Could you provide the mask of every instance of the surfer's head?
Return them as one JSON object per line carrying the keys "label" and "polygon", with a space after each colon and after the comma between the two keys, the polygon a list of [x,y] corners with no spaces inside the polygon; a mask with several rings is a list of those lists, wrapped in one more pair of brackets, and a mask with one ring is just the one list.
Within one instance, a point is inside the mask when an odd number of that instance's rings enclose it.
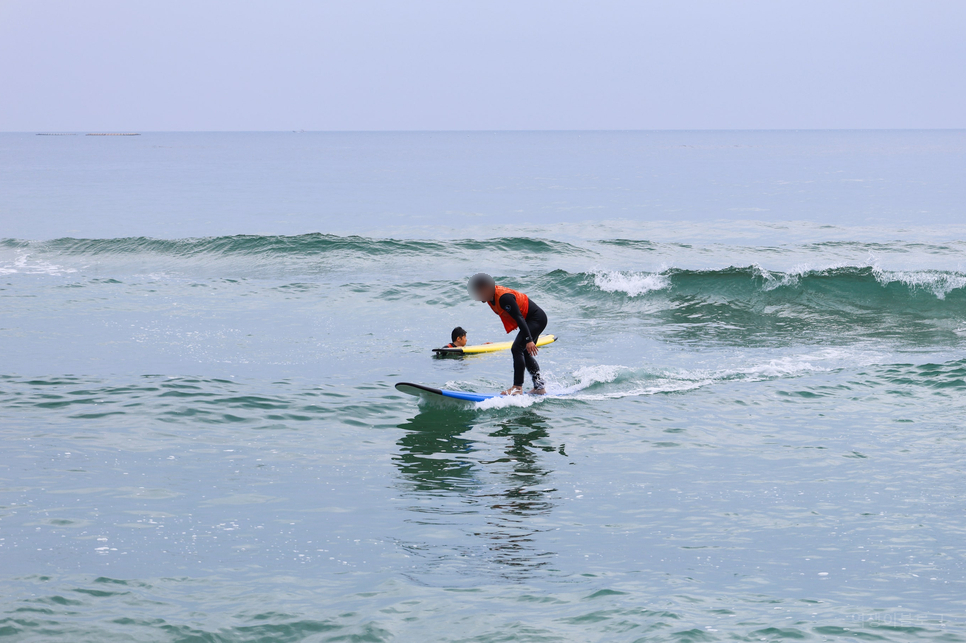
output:
{"label": "surfer's head", "polygon": [[466,337],[467,333],[463,328],[458,326],[459,327],[454,328],[451,334],[451,342],[457,347],[464,347],[466,344]]}
{"label": "surfer's head", "polygon": [[468,285],[468,291],[471,297],[475,300],[484,302],[493,300],[495,293],[495,281],[490,275],[483,273],[479,273],[470,278]]}

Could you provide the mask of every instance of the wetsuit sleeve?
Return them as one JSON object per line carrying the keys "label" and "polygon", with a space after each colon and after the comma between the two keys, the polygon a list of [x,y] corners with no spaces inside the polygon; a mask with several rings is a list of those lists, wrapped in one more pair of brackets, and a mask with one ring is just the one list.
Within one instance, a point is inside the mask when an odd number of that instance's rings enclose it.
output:
{"label": "wetsuit sleeve", "polygon": [[506,293],[500,297],[499,303],[502,308],[507,311],[517,324],[520,330],[524,335],[527,342],[534,341],[531,335],[527,324],[520,310],[513,294]]}

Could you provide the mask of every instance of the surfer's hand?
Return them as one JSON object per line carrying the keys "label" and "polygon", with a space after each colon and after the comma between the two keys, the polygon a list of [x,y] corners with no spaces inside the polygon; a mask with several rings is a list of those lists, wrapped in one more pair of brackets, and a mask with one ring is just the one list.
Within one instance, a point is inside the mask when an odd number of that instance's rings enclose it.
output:
{"label": "surfer's hand", "polygon": [[538,353],[538,349],[534,342],[530,341],[532,342],[527,343],[526,348],[527,353],[532,356],[536,356]]}

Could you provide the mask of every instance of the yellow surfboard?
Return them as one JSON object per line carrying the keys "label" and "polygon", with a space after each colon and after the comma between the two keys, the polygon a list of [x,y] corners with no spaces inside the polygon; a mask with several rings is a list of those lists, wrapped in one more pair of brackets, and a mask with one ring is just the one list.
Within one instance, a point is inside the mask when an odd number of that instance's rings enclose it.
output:
{"label": "yellow surfboard", "polygon": [[[438,355],[460,355],[477,354],[502,351],[511,349],[512,341],[501,342],[461,347],[445,348],[437,348],[431,350]],[[541,335],[536,343],[536,347],[543,347],[556,341],[555,335]]]}

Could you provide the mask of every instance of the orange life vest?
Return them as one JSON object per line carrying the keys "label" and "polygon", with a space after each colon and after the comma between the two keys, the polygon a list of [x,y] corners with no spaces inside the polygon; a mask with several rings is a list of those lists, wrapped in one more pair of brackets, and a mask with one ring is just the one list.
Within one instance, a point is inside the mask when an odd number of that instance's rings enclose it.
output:
{"label": "orange life vest", "polygon": [[527,295],[514,290],[497,285],[495,285],[495,294],[493,302],[487,302],[490,307],[496,314],[500,316],[507,333],[509,333],[517,329],[518,325],[508,312],[499,305],[500,298],[505,294],[510,293],[515,297],[518,306],[523,317],[526,318],[529,307],[529,300]]}

